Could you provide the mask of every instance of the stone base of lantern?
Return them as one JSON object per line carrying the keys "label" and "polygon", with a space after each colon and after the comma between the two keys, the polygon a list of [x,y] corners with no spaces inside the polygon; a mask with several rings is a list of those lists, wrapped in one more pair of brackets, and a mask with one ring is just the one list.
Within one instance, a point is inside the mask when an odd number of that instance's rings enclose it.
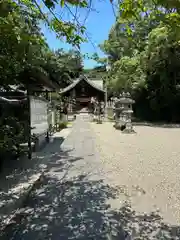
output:
{"label": "stone base of lantern", "polygon": [[124,134],[134,134],[137,133],[133,130],[135,129],[129,129],[125,128],[122,132]]}
{"label": "stone base of lantern", "polygon": [[129,134],[136,133],[134,130],[131,122],[127,122],[129,123],[126,123],[126,127],[122,132],[122,133]]}
{"label": "stone base of lantern", "polygon": [[126,126],[125,122],[121,121],[117,122],[115,122],[114,127],[115,128],[118,130],[124,131],[122,130],[124,130]]}
{"label": "stone base of lantern", "polygon": [[123,131],[121,132],[127,134],[133,133],[136,133],[133,128],[132,124],[130,123],[126,123],[122,121],[118,122],[116,122],[113,127],[118,130],[119,130]]}
{"label": "stone base of lantern", "polygon": [[102,124],[102,119],[101,115],[98,115],[97,118],[97,122],[96,120],[97,124]]}

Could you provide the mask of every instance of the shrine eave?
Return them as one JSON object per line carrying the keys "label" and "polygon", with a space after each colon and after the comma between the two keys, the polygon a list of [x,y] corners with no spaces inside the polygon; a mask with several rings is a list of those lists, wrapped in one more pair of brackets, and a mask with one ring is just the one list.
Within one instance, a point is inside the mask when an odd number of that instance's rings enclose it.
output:
{"label": "shrine eave", "polygon": [[66,93],[70,91],[78,84],[82,81],[84,80],[85,81],[92,87],[97,90],[101,92],[105,93],[105,91],[97,86],[90,80],[85,76],[83,75],[84,76],[80,76],[78,79],[68,86],[61,91],[60,90],[60,94],[62,94]]}

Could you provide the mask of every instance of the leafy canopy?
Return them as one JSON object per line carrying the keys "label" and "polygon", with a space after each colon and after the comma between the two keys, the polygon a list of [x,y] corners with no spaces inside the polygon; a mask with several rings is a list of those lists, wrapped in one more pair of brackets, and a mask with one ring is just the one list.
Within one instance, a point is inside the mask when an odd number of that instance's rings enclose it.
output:
{"label": "leafy canopy", "polygon": [[107,56],[109,64],[111,65],[111,71],[109,72],[108,91],[110,95],[115,93],[119,94],[123,90],[131,92],[136,101],[135,112],[139,117],[143,117],[150,120],[180,121],[180,94],[179,90],[180,80],[180,13],[180,1],[140,0],[122,0],[119,4],[117,17],[115,22],[110,31],[108,38],[100,47]]}
{"label": "leafy canopy", "polygon": [[[67,53],[61,50],[54,52],[50,49],[46,42],[46,40],[41,32],[39,25],[43,18],[41,11],[30,1],[20,1],[20,4],[10,0],[6,0],[0,3],[0,47],[0,84],[4,87],[21,82],[22,74],[24,71],[28,72],[37,71],[45,75],[60,84],[62,87],[68,84],[71,78],[75,78],[81,72],[82,66],[82,57],[79,51],[70,51]],[[27,78],[26,73],[24,78]]]}

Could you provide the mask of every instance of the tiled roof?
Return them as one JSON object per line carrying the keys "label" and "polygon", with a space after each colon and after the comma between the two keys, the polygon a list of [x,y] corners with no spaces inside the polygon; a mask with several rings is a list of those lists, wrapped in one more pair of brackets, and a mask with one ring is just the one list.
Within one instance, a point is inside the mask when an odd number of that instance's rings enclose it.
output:
{"label": "tiled roof", "polygon": [[83,75],[81,76],[71,84],[65,88],[61,91],[59,92],[61,93],[65,93],[69,91],[75,87],[79,82],[84,80],[90,85],[94,88],[98,90],[98,91],[105,92],[103,89],[103,81],[101,80],[91,80],[86,77],[86,76]]}

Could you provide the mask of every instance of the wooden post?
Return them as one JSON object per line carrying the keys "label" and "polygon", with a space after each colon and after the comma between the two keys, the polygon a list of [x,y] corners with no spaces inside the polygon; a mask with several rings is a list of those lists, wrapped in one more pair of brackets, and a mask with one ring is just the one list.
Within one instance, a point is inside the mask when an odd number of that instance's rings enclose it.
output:
{"label": "wooden post", "polygon": [[30,91],[29,84],[27,84],[27,100],[28,116],[28,159],[31,159],[32,157],[32,150],[31,139],[32,141],[31,136],[31,108],[30,95]]}

